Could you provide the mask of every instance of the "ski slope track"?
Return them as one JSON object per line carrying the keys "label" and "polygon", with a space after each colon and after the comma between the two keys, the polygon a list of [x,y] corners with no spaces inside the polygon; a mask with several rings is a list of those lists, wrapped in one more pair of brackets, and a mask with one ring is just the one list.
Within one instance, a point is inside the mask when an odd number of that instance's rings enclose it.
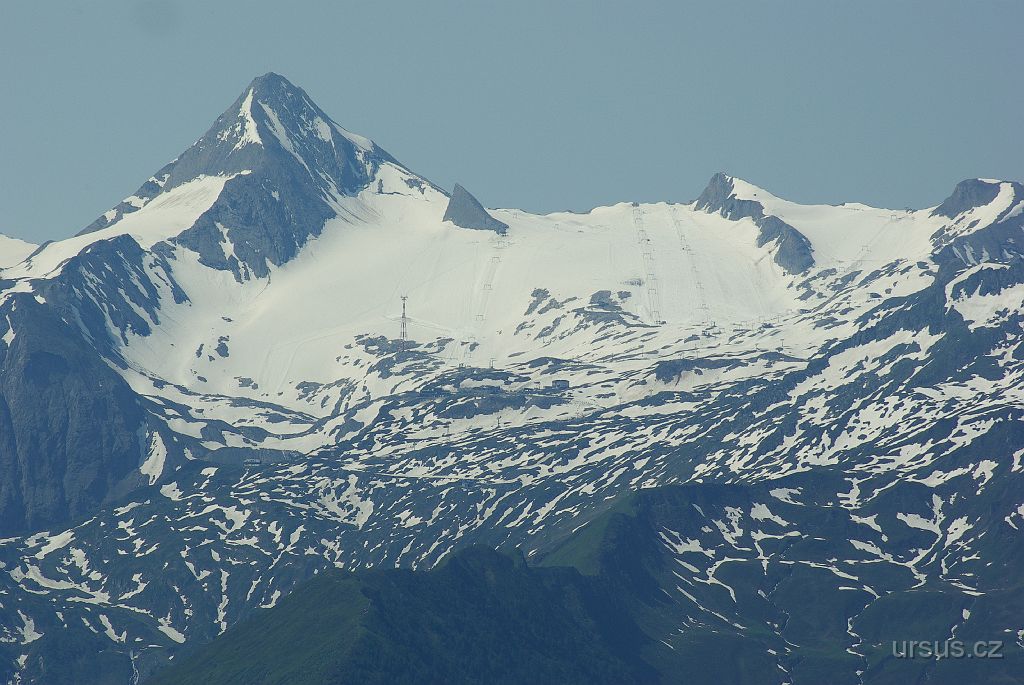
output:
{"label": "ski slope track", "polygon": [[[761,611],[772,599],[731,583],[727,567],[794,565],[820,571],[848,595],[840,638],[850,651],[849,682],[860,682],[865,636],[856,633],[857,618],[888,593],[940,587],[964,606],[1001,591],[1020,559],[1024,522],[1024,337],[1024,186],[1011,181],[966,180],[938,207],[916,210],[794,204],[737,178],[717,173],[696,202],[612,205],[581,213],[532,214],[518,209],[485,209],[460,186],[456,208],[447,192],[407,168],[373,142],[343,129],[286,79],[270,74],[256,79],[197,143],[75,237],[37,247],[0,237],[0,465],[4,539],[0,545],[0,676],[13,683],[46,682],[46,669],[69,639],[115,672],[149,674],[182,648],[208,641],[326,567],[430,566],[462,544],[516,545],[529,556],[541,554],[632,491],[670,485],[750,488],[737,502],[713,500],[688,530],[661,530],[666,553],[678,558],[673,595],[688,607],[688,621],[739,635],[763,629],[780,636],[778,682],[787,682],[786,645],[801,640],[777,613]],[[1024,618],[994,614],[988,634],[1024,650]],[[826,546],[813,544],[827,534],[809,508],[847,531]],[[53,440],[38,439],[42,425],[60,427]],[[406,339],[402,340],[402,297],[407,297]]]}

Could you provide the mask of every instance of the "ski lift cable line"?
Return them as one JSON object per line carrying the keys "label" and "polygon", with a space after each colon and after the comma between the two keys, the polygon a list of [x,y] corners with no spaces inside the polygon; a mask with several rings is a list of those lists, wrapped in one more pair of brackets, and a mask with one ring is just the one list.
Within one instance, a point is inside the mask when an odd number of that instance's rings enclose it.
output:
{"label": "ski lift cable line", "polygon": [[657,324],[661,322],[660,305],[655,279],[650,278],[649,274],[656,273],[653,253],[649,246],[650,240],[644,227],[643,218],[643,212],[639,205],[634,205],[632,215],[637,241],[640,247],[642,266],[646,277],[645,283],[648,299],[649,311],[654,323]]}
{"label": "ski lift cable line", "polygon": [[898,220],[894,213],[887,222],[881,226],[877,232],[865,243],[862,245],[861,249],[850,263],[845,273],[853,272],[860,264],[870,261],[873,262],[882,260],[870,260],[866,259],[871,249],[878,241],[886,230]]}
{"label": "ski lift cable line", "polygon": [[707,304],[704,287],[693,254],[692,247],[687,239],[676,209],[676,205],[670,205],[668,210],[676,232],[680,247],[688,264],[693,281],[698,295],[693,313],[695,321],[697,317],[697,309],[703,311],[707,317],[702,323],[710,323],[709,308]]}

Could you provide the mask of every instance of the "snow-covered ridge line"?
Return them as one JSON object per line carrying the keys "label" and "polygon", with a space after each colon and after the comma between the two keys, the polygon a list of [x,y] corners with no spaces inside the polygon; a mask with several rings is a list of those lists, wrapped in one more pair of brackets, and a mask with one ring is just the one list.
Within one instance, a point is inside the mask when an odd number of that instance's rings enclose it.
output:
{"label": "snow-covered ridge line", "polygon": [[0,234],[0,269],[12,266],[20,262],[39,247],[35,244],[16,238]]}
{"label": "snow-covered ridge line", "polygon": [[149,249],[155,244],[175,236],[175,232],[188,228],[217,200],[225,184],[233,178],[250,172],[243,171],[238,173],[221,176],[200,176],[142,203],[136,211],[124,216],[106,228],[65,239],[48,243],[24,262],[0,271],[0,277],[12,279],[29,278],[53,278],[67,261],[95,243],[123,235],[129,235],[144,248]]}

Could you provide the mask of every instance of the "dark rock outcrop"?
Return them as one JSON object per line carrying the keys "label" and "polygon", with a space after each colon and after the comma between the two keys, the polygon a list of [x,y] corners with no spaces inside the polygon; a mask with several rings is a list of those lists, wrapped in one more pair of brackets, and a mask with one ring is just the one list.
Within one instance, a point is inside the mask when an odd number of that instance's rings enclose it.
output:
{"label": "dark rock outcrop", "polygon": [[718,171],[710,180],[708,184],[696,201],[695,208],[710,213],[717,213],[730,220],[739,220],[743,218],[750,218],[756,220],[764,216],[764,207],[758,201],[737,198],[734,194],[734,183],[732,177]]}
{"label": "dark rock outcrop", "polygon": [[954,218],[971,209],[989,204],[995,199],[999,192],[999,183],[991,183],[978,179],[969,179],[960,182],[955,187],[951,195],[932,211],[932,216],[942,216],[948,218]]}
{"label": "dark rock outcrop", "polygon": [[774,259],[776,263],[788,272],[794,274],[803,273],[814,265],[813,250],[811,243],[806,237],[790,225],[773,215],[766,215],[754,221],[760,229],[757,242],[758,248],[770,243],[774,243],[776,247]]}
{"label": "dark rock outcrop", "polygon": [[142,483],[137,467],[145,456],[146,421],[139,397],[103,360],[78,327],[62,319],[53,307],[39,304],[31,294],[11,295],[0,307],[0,326],[7,341],[0,344],[0,537],[45,528],[89,515],[116,493]]}
{"label": "dark rock outcrop", "polygon": [[456,184],[450,197],[449,203],[444,214],[443,221],[449,221],[457,226],[469,229],[493,231],[503,236],[507,231],[508,225],[493,218],[472,194],[460,185]]}
{"label": "dark rock outcrop", "polygon": [[400,163],[371,141],[353,135],[336,125],[303,91],[278,74],[269,73],[255,79],[192,147],[149,179],[129,198],[85,228],[80,235],[106,228],[165,192],[202,176],[230,176],[216,202],[193,225],[172,240],[199,253],[203,265],[232,271],[238,280],[268,275],[269,264],[280,265],[292,258],[309,238],[319,235],[326,221],[336,214],[329,201],[336,195],[354,195],[369,185],[381,164],[390,163],[402,168]]}
{"label": "dark rock outcrop", "polygon": [[757,242],[759,248],[773,242],[776,247],[774,262],[791,274],[801,274],[814,265],[813,248],[809,240],[796,229],[776,216],[765,213],[763,204],[754,200],[737,198],[734,193],[734,183],[732,178],[720,172],[713,176],[695,204],[696,209],[719,214],[729,220],[752,219],[760,230]]}
{"label": "dark rock outcrop", "polygon": [[134,238],[126,234],[94,243],[70,259],[56,278],[38,286],[45,300],[64,313],[65,320],[76,321],[84,331],[93,348],[108,359],[121,366],[120,347],[128,342],[128,335],[148,336],[160,321],[161,296],[156,283],[166,284],[173,302],[182,303],[189,300],[175,279],[169,261],[174,255],[166,243],[157,244],[152,251],[145,251]]}
{"label": "dark rock outcrop", "polygon": [[1009,182],[1013,195],[989,225],[978,226],[980,219],[964,215],[972,209],[984,206],[994,201],[999,192],[999,184],[976,180],[966,180],[957,185],[952,195],[931,213],[933,217],[939,215],[954,219],[931,237],[936,249],[935,260],[943,270],[951,274],[955,273],[964,266],[970,266],[983,262],[1020,263],[1024,258],[1024,246],[1021,242],[1021,233],[1024,228],[1024,214],[1019,208],[1024,201],[1024,185],[1016,182]]}

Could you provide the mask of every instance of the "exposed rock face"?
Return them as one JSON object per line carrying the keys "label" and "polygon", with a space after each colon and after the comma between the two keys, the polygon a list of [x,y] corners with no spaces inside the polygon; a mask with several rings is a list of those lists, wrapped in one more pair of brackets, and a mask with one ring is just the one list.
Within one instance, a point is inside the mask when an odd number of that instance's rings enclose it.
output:
{"label": "exposed rock face", "polygon": [[[268,275],[268,264],[280,265],[292,258],[307,240],[320,234],[326,221],[336,214],[329,201],[336,195],[352,195],[367,187],[381,164],[389,163],[402,167],[392,156],[369,140],[348,132],[330,119],[302,90],[277,74],[269,73],[255,79],[236,101],[191,148],[151,177],[135,194],[90,224],[81,234],[106,228],[167,191],[203,176],[230,176],[216,202],[188,229],[172,240],[198,252],[204,265],[232,271],[238,280]],[[228,241],[232,246],[228,252],[223,247]]]}
{"label": "exposed rock face", "polygon": [[7,336],[7,344],[0,344],[0,536],[32,530],[38,530],[92,513],[111,496],[141,481],[137,468],[145,454],[145,419],[137,395],[101,358],[79,329],[58,317],[52,308],[40,304],[29,294],[17,294],[0,305],[0,327]]}
{"label": "exposed rock face", "polygon": [[68,261],[58,277],[40,287],[47,302],[57,305],[66,312],[74,312],[73,317],[84,330],[91,345],[108,359],[123,367],[119,347],[127,343],[129,334],[147,336],[160,321],[159,312],[161,297],[155,283],[166,284],[173,302],[182,303],[188,299],[174,278],[168,259],[163,253],[170,254],[166,243],[155,246],[151,252],[145,251],[130,235],[121,235],[110,239],[96,242]]}
{"label": "exposed rock face", "polygon": [[493,231],[501,235],[507,233],[508,225],[493,218],[475,197],[460,185],[456,184],[451,195],[443,220],[451,222],[457,226],[468,229]]}
{"label": "exposed rock face", "polygon": [[756,220],[764,216],[764,209],[760,202],[737,198],[734,194],[734,183],[732,177],[720,172],[712,177],[696,202],[696,209],[719,214],[724,217],[733,220],[739,220],[743,218],[750,218]]}
{"label": "exposed rock face", "polygon": [[[936,260],[942,268],[953,273],[965,265],[970,266],[989,261],[1018,263],[1024,260],[1024,244],[1020,239],[1024,224],[1024,185],[1016,182],[995,181],[991,182],[974,179],[960,182],[949,197],[932,212],[932,216],[940,215],[954,220],[931,237],[936,247]],[[983,230],[974,230],[981,220],[989,224]],[[986,208],[998,199],[1001,193],[1003,198],[998,200],[998,206]],[[981,214],[971,212],[982,207]],[[995,214],[995,218],[985,217],[986,214]]]}
{"label": "exposed rock face", "polygon": [[757,243],[759,247],[774,242],[776,246],[774,261],[789,273],[798,274],[805,272],[814,265],[812,247],[808,239],[793,227],[773,215],[766,215],[754,221],[761,228]]}
{"label": "exposed rock face", "polygon": [[971,209],[989,204],[995,199],[999,192],[999,183],[991,183],[978,179],[969,179],[960,182],[955,187],[953,193],[932,212],[932,216],[942,216],[948,218],[954,218]]}
{"label": "exposed rock face", "polygon": [[149,456],[150,441],[143,402],[113,367],[126,365],[120,350],[130,336],[149,336],[160,320],[161,294],[154,283],[162,283],[167,299],[180,303],[188,301],[173,275],[163,249],[144,251],[132,237],[123,235],[93,243],[66,263],[58,277],[38,284],[40,295],[13,293],[0,303],[0,535],[40,529],[78,519],[145,482],[138,469]]}
{"label": "exposed rock face", "polygon": [[724,217],[733,220],[751,218],[760,230],[757,243],[759,247],[774,242],[776,246],[774,261],[788,272],[794,274],[804,273],[814,265],[813,250],[810,241],[796,229],[779,218],[765,213],[764,207],[759,201],[737,198],[734,192],[734,183],[732,178],[720,172],[713,176],[696,202],[696,209],[719,214]]}

